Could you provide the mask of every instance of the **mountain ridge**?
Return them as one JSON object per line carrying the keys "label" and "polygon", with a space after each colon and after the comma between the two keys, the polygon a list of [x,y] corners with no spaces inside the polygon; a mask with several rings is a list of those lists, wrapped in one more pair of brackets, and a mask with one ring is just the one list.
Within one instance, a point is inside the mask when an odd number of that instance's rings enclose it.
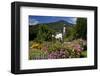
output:
{"label": "mountain ridge", "polygon": [[[69,25],[75,25],[67,21],[63,20],[60,20],[58,21],[47,23],[39,23],[35,25],[37,25],[48,24],[60,23],[66,24]],[[36,26],[34,25],[28,25],[31,26]]]}

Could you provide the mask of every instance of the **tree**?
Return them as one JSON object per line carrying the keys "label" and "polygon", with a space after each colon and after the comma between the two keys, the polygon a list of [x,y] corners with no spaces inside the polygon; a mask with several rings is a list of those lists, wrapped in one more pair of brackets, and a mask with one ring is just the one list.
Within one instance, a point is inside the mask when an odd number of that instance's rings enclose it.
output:
{"label": "tree", "polygon": [[30,41],[35,39],[37,35],[38,31],[38,27],[37,29],[38,25],[35,26],[34,24],[33,26],[29,26],[29,39]]}
{"label": "tree", "polygon": [[50,29],[48,26],[44,25],[40,25],[38,31],[36,39],[38,42],[48,41],[52,40],[52,35],[54,32],[54,30]]}
{"label": "tree", "polygon": [[76,33],[75,32],[75,37],[78,38],[86,39],[87,37],[87,19],[85,18],[77,18],[77,22],[75,23],[77,23],[74,29],[75,29]]}

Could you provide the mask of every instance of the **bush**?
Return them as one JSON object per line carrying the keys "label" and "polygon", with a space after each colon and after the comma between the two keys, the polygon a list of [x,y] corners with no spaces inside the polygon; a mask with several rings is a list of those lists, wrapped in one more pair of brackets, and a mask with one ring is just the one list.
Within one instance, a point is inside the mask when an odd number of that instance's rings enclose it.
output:
{"label": "bush", "polygon": [[29,56],[30,56],[29,59],[47,59],[48,55],[47,53],[41,50],[37,49],[30,49]]}
{"label": "bush", "polygon": [[50,52],[59,50],[63,47],[62,46],[61,42],[57,41],[54,43],[52,41],[51,45],[48,46],[48,51]]}

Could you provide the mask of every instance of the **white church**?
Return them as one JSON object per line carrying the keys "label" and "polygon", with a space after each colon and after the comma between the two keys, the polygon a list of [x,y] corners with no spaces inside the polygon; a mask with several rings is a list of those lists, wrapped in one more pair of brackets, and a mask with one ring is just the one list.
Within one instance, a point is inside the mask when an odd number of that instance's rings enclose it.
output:
{"label": "white church", "polygon": [[64,34],[65,36],[66,31],[66,27],[63,27],[63,32],[62,33],[60,32],[55,35],[53,35],[51,36],[62,41],[63,39]]}

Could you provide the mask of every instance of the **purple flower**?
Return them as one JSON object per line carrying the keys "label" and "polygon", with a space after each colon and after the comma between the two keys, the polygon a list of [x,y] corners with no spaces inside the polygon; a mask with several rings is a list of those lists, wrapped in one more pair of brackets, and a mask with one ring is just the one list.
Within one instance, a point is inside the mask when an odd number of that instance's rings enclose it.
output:
{"label": "purple flower", "polygon": [[78,44],[74,46],[74,49],[77,51],[75,52],[80,52],[84,49]]}

